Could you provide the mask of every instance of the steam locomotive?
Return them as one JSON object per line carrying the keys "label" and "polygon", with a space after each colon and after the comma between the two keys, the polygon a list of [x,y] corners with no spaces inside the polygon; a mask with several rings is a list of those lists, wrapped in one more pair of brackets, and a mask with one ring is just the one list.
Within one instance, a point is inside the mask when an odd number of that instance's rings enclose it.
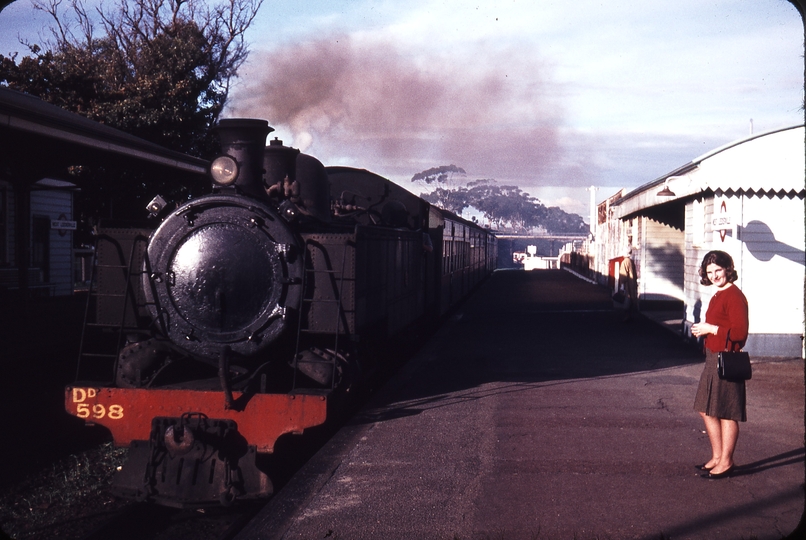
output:
{"label": "steam locomotive", "polygon": [[110,431],[116,445],[130,447],[128,461],[114,479],[113,490],[119,496],[179,507],[195,507],[269,496],[274,489],[257,456],[273,452],[278,438],[325,423],[334,406],[386,360],[374,345],[399,335],[407,328],[444,313],[495,268],[497,255],[496,238],[488,231],[431,205],[388,180],[365,170],[327,166],[276,139],[265,145],[271,129],[265,120],[227,119],[216,126],[223,153],[210,163],[211,192],[174,208],[158,195],[147,207],[157,227],[107,223],[97,229],[95,274],[89,298],[76,382],[64,391],[67,412]]}

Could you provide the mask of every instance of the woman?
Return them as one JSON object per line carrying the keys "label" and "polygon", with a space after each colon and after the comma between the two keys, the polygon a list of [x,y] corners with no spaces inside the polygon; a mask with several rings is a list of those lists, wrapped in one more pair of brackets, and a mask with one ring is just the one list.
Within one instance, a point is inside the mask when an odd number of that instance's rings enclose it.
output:
{"label": "woman", "polygon": [[698,468],[707,472],[702,478],[720,479],[730,476],[734,468],[733,456],[739,433],[739,421],[746,421],[746,394],[744,381],[735,382],[719,379],[717,372],[717,353],[726,350],[740,350],[748,335],[748,304],[745,296],[734,283],[738,277],[732,258],[726,252],[712,251],[704,256],[699,272],[702,285],[714,285],[717,290],[710,302],[705,317],[705,322],[694,324],[691,329],[694,336],[705,336],[704,345],[706,356],[705,367],[700,380],[694,406],[703,418],[712,449],[712,458]]}

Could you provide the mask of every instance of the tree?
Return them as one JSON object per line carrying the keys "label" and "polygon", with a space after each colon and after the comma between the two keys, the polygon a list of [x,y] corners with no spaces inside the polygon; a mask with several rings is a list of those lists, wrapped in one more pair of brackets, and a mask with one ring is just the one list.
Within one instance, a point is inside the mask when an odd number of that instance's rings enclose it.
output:
{"label": "tree", "polygon": [[422,182],[428,185],[433,183],[446,185],[449,184],[455,174],[464,175],[466,174],[465,170],[452,164],[447,166],[440,166],[423,171],[414,175],[411,180],[413,182]]}
{"label": "tree", "polygon": [[544,219],[545,227],[549,232],[558,233],[581,234],[585,234],[589,232],[589,226],[585,224],[583,218],[576,214],[569,214],[557,207],[547,207],[547,214]]}
{"label": "tree", "polygon": [[53,41],[44,52],[37,44],[26,44],[32,54],[17,62],[15,57],[0,56],[0,82],[82,115],[174,150],[205,157],[212,153],[214,146],[210,128],[217,120],[227,99],[231,82],[249,52],[243,35],[253,20],[263,0],[226,0],[210,5],[203,0],[119,0],[113,12],[99,6],[96,15],[106,35],[96,37],[93,19],[79,0],[71,0],[67,15],[60,11],[63,0],[47,0],[35,3],[36,8],[51,15]]}
{"label": "tree", "polygon": [[[21,59],[0,56],[0,83],[39,97],[48,102],[174,150],[202,157],[211,157],[216,149],[211,129],[226,102],[231,81],[249,53],[244,36],[263,0],[119,0],[111,11],[99,6],[96,12],[88,13],[79,0],[41,0],[35,8],[52,15],[51,40],[42,45],[24,43],[32,54]],[[178,202],[200,193],[205,187],[176,182],[172,177],[157,177],[142,170],[107,162],[102,164],[77,163],[70,175],[82,187],[75,201],[75,213],[79,226],[74,239],[77,244],[88,241],[91,228],[100,218],[139,219],[145,216],[145,205],[156,193]]]}
{"label": "tree", "polygon": [[[570,234],[585,233],[588,229],[582,218],[576,214],[569,214],[557,207],[547,207],[538,200],[516,186],[499,186],[494,179],[479,179],[454,189],[447,187],[438,187],[429,193],[421,193],[421,197],[430,203],[459,215],[466,208],[473,207],[482,213],[489,222],[499,228],[509,227],[517,230],[542,229],[550,233],[563,233]],[[459,171],[464,175],[464,170],[452,165],[429,169],[413,176],[412,181],[423,180],[427,183],[446,183],[448,173]]]}
{"label": "tree", "polygon": [[437,188],[430,193],[424,193],[420,196],[429,203],[454,213],[460,215],[464,209],[470,206],[467,189],[461,188],[454,190],[443,188]]}

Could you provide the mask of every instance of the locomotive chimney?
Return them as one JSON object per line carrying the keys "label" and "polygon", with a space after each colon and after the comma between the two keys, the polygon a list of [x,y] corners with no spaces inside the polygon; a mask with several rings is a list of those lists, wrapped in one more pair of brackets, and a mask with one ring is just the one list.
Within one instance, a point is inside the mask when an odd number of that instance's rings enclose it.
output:
{"label": "locomotive chimney", "polygon": [[238,169],[238,175],[234,185],[242,192],[257,198],[265,198],[266,194],[263,184],[263,155],[266,137],[274,129],[269,126],[267,120],[251,119],[221,119],[216,127],[221,146],[221,152],[230,156],[237,161]]}

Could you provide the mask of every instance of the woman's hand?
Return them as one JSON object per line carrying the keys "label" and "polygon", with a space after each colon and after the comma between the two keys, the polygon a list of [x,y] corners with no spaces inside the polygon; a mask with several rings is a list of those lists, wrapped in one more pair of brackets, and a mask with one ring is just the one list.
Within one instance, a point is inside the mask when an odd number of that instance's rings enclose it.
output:
{"label": "woman's hand", "polygon": [[709,334],[717,335],[718,331],[718,326],[710,324],[704,322],[692,325],[691,331],[694,336],[699,337]]}

